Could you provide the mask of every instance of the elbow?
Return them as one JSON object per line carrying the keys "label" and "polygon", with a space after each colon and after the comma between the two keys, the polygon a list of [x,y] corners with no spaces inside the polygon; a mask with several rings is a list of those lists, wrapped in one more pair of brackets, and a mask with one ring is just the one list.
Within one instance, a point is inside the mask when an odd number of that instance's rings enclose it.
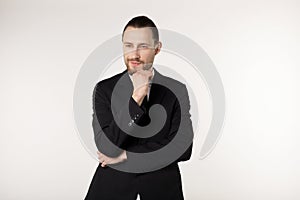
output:
{"label": "elbow", "polygon": [[192,152],[193,142],[188,148],[181,156],[178,160],[177,158],[177,162],[180,162],[189,160],[191,158]]}

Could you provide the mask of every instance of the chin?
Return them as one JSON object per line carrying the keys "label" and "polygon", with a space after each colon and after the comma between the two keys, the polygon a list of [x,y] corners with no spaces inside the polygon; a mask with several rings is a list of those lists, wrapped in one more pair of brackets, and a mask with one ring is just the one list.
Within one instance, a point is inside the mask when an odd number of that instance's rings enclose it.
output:
{"label": "chin", "polygon": [[127,66],[127,70],[130,75],[134,74],[137,70],[131,67],[128,68]]}
{"label": "chin", "polygon": [[139,70],[143,70],[143,66],[139,66],[135,67],[131,66],[132,67],[127,68],[129,73],[133,74],[137,71]]}
{"label": "chin", "polygon": [[138,66],[131,66],[129,65],[131,64],[127,65],[127,70],[130,75],[131,75],[138,71],[139,70],[149,70],[152,66],[153,65],[142,64]]}

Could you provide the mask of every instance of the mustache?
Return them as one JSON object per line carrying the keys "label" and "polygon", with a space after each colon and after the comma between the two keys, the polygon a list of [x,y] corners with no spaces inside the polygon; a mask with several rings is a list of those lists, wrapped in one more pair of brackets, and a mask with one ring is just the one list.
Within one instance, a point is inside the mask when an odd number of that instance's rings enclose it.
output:
{"label": "mustache", "polygon": [[144,62],[137,58],[138,59],[127,59],[128,62],[133,61],[137,62],[144,63]]}

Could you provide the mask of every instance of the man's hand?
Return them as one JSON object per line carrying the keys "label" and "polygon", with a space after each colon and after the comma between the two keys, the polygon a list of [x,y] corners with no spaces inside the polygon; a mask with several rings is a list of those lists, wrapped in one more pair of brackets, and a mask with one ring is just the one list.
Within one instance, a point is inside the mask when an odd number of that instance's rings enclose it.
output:
{"label": "man's hand", "polygon": [[98,151],[97,152],[99,161],[101,164],[102,162],[101,167],[104,167],[109,164],[116,164],[124,161],[128,158],[127,157],[125,149],[119,156],[114,158],[110,157],[109,157]]}
{"label": "man's hand", "polygon": [[149,87],[149,81],[151,80],[152,76],[152,72],[153,68],[152,68],[148,70],[140,70],[135,72],[132,76],[134,90],[133,91],[132,97],[140,106],[144,98],[148,93]]}

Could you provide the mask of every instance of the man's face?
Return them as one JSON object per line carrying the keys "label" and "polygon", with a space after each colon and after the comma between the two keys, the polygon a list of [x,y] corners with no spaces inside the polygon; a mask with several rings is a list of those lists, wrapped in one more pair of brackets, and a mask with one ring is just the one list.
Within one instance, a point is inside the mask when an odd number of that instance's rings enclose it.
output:
{"label": "man's face", "polygon": [[154,59],[155,55],[160,51],[161,46],[161,42],[155,42],[153,38],[152,28],[135,28],[130,26],[126,28],[126,29],[123,35],[123,53],[124,61],[127,67],[128,73],[133,74],[139,70],[146,70],[151,69]]}

